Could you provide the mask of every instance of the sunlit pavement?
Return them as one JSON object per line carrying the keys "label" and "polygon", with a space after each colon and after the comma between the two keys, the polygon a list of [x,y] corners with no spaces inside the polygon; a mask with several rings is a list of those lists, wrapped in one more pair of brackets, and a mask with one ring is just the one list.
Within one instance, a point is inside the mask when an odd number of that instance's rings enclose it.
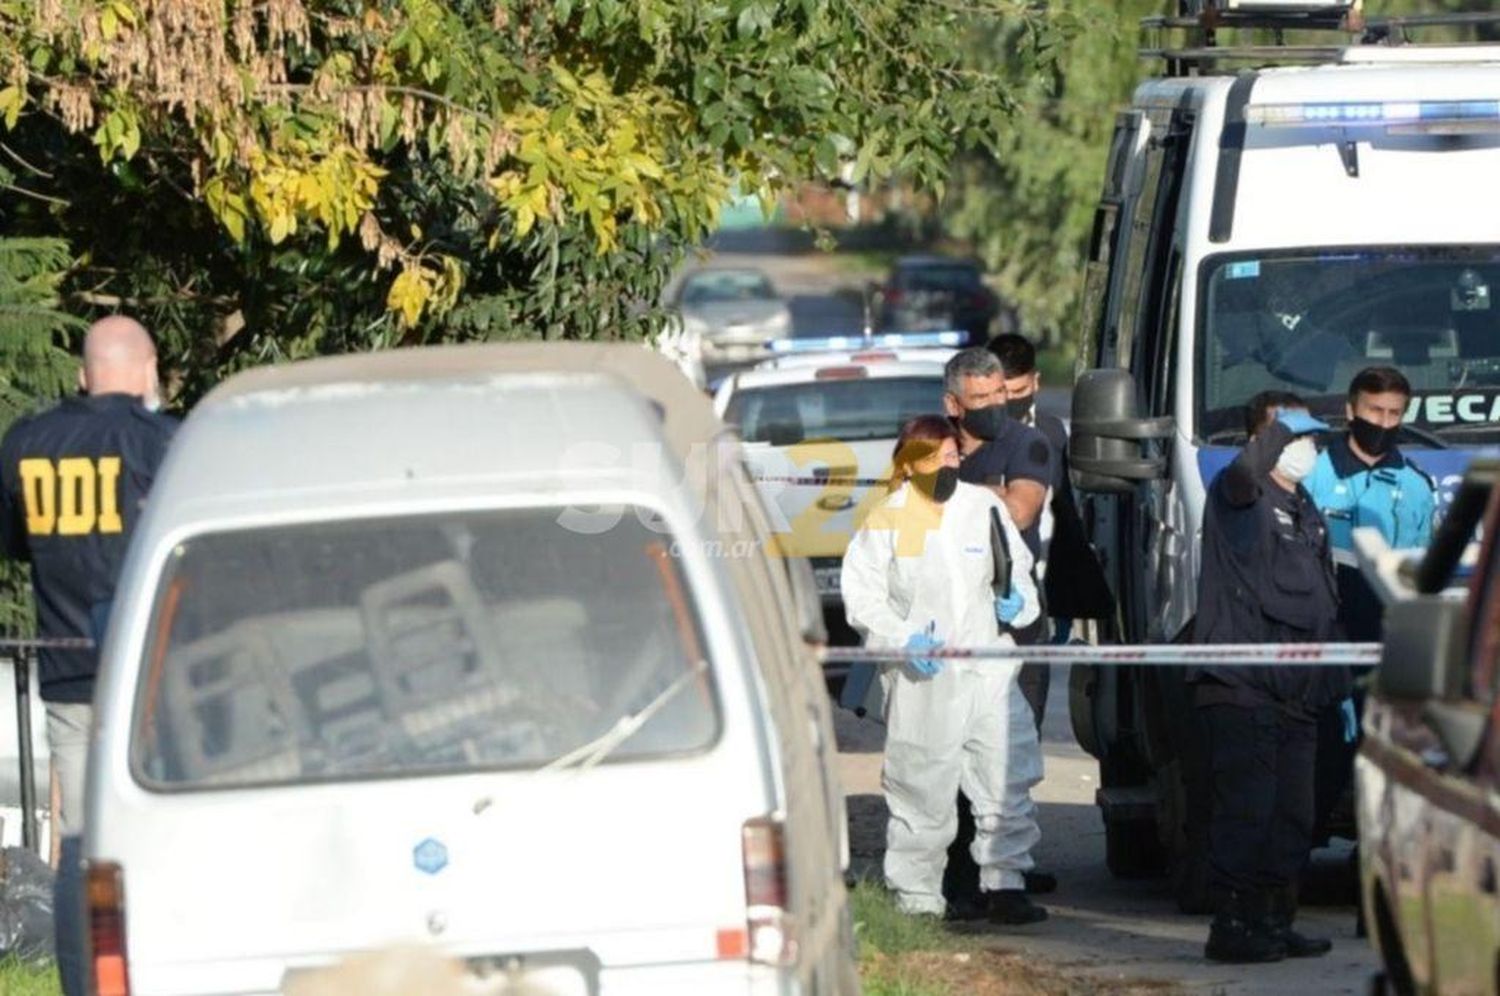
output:
{"label": "sunlit pavement", "polygon": [[[1027,928],[991,928],[979,932],[1000,948],[1039,956],[1056,965],[1107,978],[1161,979],[1179,982],[1193,992],[1257,996],[1261,994],[1358,994],[1364,992],[1379,963],[1367,939],[1355,937],[1354,906],[1305,908],[1298,924],[1306,933],[1332,937],[1336,945],[1328,957],[1262,966],[1220,966],[1201,958],[1209,918],[1179,914],[1166,880],[1129,881],[1112,878],[1104,865],[1104,830],[1094,802],[1099,768],[1075,743],[1068,720],[1066,667],[1054,668],[1044,733],[1046,777],[1036,792],[1043,838],[1036,854],[1038,865],[1059,877],[1058,892],[1038,899],[1053,914],[1048,922]],[[840,772],[848,798],[855,875],[878,876],[884,837],[885,809],[879,786],[883,726],[839,709],[836,716],[840,746]]]}

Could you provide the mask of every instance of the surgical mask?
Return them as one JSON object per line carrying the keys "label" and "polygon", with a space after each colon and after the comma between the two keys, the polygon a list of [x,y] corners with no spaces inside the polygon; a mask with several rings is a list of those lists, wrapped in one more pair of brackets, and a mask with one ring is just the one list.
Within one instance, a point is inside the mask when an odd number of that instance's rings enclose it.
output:
{"label": "surgical mask", "polygon": [[1375,457],[1381,457],[1393,447],[1400,430],[1400,426],[1383,427],[1356,416],[1349,424],[1350,433],[1354,441],[1363,452]]}
{"label": "surgical mask", "polygon": [[987,441],[995,439],[1002,431],[1008,416],[1005,404],[1001,404],[975,409],[966,409],[961,419],[961,423],[964,429],[976,438]]}
{"label": "surgical mask", "polygon": [[1301,436],[1284,447],[1277,461],[1276,470],[1285,478],[1294,483],[1299,483],[1308,477],[1312,471],[1317,457],[1317,450],[1312,438],[1308,436]]}
{"label": "surgical mask", "polygon": [[1018,398],[1010,398],[1006,404],[1006,410],[1009,417],[1014,420],[1024,422],[1031,418],[1035,400],[1034,394]]}
{"label": "surgical mask", "polygon": [[943,466],[933,473],[913,473],[910,478],[912,485],[930,499],[940,504],[946,502],[955,493],[958,480],[958,470],[949,466]]}

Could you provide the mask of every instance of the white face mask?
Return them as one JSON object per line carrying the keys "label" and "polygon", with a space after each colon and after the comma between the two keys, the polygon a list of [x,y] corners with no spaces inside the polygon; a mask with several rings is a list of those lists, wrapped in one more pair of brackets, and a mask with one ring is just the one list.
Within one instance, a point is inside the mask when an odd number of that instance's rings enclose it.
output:
{"label": "white face mask", "polygon": [[1284,447],[1276,465],[1276,470],[1285,478],[1294,483],[1299,483],[1309,476],[1314,467],[1317,456],[1317,450],[1312,438],[1308,436],[1301,436]]}

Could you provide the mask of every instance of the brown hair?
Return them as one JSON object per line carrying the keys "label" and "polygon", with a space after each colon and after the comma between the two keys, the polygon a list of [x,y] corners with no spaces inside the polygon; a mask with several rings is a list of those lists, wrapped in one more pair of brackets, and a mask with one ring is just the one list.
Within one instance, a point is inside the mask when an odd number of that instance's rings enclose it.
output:
{"label": "brown hair", "polygon": [[959,441],[958,432],[949,418],[939,415],[921,415],[908,420],[902,427],[893,451],[893,470],[888,486],[893,492],[909,477],[911,465],[937,451],[945,440]]}

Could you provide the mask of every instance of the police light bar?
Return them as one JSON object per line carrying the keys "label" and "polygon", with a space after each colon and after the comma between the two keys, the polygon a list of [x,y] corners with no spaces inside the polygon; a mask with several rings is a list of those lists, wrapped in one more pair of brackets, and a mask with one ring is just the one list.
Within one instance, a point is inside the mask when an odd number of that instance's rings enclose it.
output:
{"label": "police light bar", "polygon": [[863,336],[800,337],[796,338],[773,340],[769,345],[771,351],[776,354],[837,351],[856,351],[874,348],[913,348],[958,347],[963,345],[966,339],[966,333],[959,331],[937,331],[916,333],[886,333]]}
{"label": "police light bar", "polygon": [[1278,104],[1251,105],[1245,109],[1246,122],[1264,127],[1326,127],[1331,126],[1410,127],[1418,128],[1489,125],[1500,126],[1500,100],[1355,102]]}

